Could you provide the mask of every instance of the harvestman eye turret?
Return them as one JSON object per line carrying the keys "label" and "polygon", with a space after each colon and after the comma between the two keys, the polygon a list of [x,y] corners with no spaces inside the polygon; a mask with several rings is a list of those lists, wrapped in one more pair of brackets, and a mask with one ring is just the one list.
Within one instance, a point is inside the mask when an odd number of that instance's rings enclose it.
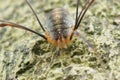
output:
{"label": "harvestman eye turret", "polygon": [[35,16],[40,26],[45,33],[46,34],[42,34],[28,28],[24,26],[14,23],[2,20],[0,20],[0,27],[14,27],[18,28],[23,29],[36,34],[44,39],[58,48],[66,48],[67,46],[71,41],[74,35],[80,36],[88,45],[89,46],[93,49],[95,48],[83,37],[83,36],[78,33],[80,32],[77,32],[77,30],[86,12],[90,6],[93,2],[95,0],[88,0],[86,4],[84,6],[80,13],[78,13],[78,10],[79,0],[76,0],[76,18],[74,22],[73,18],[70,15],[68,11],[63,8],[57,8],[49,12],[47,16],[47,24],[46,31],[39,19],[36,13],[32,7],[29,1],[27,0],[26,1],[27,3],[31,9]]}

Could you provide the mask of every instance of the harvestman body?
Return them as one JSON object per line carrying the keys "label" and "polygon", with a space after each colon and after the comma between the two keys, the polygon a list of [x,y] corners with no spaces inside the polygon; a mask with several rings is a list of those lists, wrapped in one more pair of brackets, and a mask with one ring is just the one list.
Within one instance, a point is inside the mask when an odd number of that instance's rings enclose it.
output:
{"label": "harvestman body", "polygon": [[40,25],[40,26],[45,33],[45,35],[42,34],[28,28],[24,26],[16,24],[17,23],[7,22],[9,21],[0,20],[0,27],[4,27],[7,26],[19,28],[23,29],[36,34],[43,38],[47,41],[54,45],[58,48],[66,48],[68,44],[69,44],[72,39],[73,36],[76,35],[81,37],[88,45],[89,46],[92,48],[94,47],[82,36],[76,31],[78,28],[80,24],[82,19],[83,19],[84,15],[89,7],[93,2],[95,0],[88,0],[88,1],[85,5],[80,13],[78,15],[78,10],[79,0],[77,0],[76,11],[76,17],[75,21],[73,20],[68,11],[62,8],[57,8],[51,11],[47,16],[47,24],[46,31],[43,26],[38,18],[38,17],[34,10],[30,4],[29,1],[26,0],[29,6],[33,12],[37,20]]}

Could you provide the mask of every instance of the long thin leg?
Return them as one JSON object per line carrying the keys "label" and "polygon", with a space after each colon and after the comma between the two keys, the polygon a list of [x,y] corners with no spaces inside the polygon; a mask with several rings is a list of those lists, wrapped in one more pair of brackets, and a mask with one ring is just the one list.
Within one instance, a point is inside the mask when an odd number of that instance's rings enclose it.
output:
{"label": "long thin leg", "polygon": [[76,21],[77,24],[74,28],[75,31],[79,26],[86,12],[90,6],[92,4],[94,0],[88,0],[88,1],[84,6],[77,19],[77,23]]}
{"label": "long thin leg", "polygon": [[78,10],[79,0],[76,0],[76,15],[75,26],[77,25],[78,17]]}
{"label": "long thin leg", "polygon": [[26,30],[30,32],[34,33],[38,35],[46,40],[46,37],[44,35],[30,29],[24,26],[14,23],[2,20],[0,20],[0,27],[6,27],[4,26],[14,27]]}
{"label": "long thin leg", "polygon": [[100,54],[93,44],[88,41],[83,35],[79,35],[81,34],[79,33],[76,31],[75,30],[74,35],[75,35],[79,37],[86,43],[87,43],[88,46],[93,50],[95,55],[97,59],[97,63],[102,65],[100,66],[103,68],[105,68],[105,65],[102,59],[101,60],[101,55]]}
{"label": "long thin leg", "polygon": [[95,53],[96,51],[95,45],[94,47],[93,44],[88,41],[83,35],[79,35],[81,34],[76,31],[74,31],[74,35],[78,36],[79,37],[86,43],[87,43],[87,44],[90,48],[94,50]]}
{"label": "long thin leg", "polygon": [[32,7],[29,1],[27,0],[26,1],[27,3],[31,9],[37,20],[39,24],[43,31],[45,31],[45,30],[38,17],[36,13]]}
{"label": "long thin leg", "polygon": [[83,35],[80,35],[80,36],[83,40],[84,41],[86,42],[88,46],[92,48],[96,57],[98,64],[100,64],[102,68],[105,68],[105,65],[102,59],[101,58],[100,54],[97,52],[97,50],[94,45],[87,40]]}
{"label": "long thin leg", "polygon": [[[76,16],[74,29],[75,30],[76,25],[77,27],[78,19],[78,10],[79,0],[76,0]],[[72,38],[74,33],[72,33],[70,37],[70,41]]]}

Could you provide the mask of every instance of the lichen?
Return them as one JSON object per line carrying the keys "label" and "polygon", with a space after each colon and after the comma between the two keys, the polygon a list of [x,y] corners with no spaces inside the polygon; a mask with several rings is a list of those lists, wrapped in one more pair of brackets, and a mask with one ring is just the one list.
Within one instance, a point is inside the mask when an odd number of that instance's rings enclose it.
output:
{"label": "lichen", "polygon": [[[120,21],[120,0],[95,0],[95,1],[89,9],[85,15],[85,16],[78,30],[81,34],[85,35],[86,39],[90,41],[92,43],[94,43],[95,47],[98,50],[94,53],[86,44],[82,39],[78,37],[74,37],[74,38],[71,43],[68,47],[67,49],[62,49],[58,55],[56,49],[53,45],[52,45],[40,37],[26,31],[10,27],[0,28],[0,80],[6,80],[18,78],[16,79],[21,80],[119,80],[120,76]],[[40,33],[44,33],[40,27],[25,0],[0,0],[0,19],[5,20],[6,20],[20,24],[28,27]],[[30,0],[31,3],[37,13],[40,20],[44,26],[46,26],[45,17],[45,13],[49,12],[48,11],[57,7],[62,7],[67,8],[67,9],[75,20],[75,15],[76,5],[74,0]],[[86,1],[82,0],[80,0],[79,11],[81,10]]]}

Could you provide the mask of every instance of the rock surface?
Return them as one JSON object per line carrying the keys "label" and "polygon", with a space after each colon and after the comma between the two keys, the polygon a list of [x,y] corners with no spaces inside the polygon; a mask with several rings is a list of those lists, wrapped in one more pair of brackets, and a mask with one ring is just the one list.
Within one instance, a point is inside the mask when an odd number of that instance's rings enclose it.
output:
{"label": "rock surface", "polygon": [[[8,80],[12,79],[25,80],[119,80],[120,78],[120,4],[119,6],[120,0],[95,0],[95,1],[89,9],[85,15],[85,16],[78,31],[86,36],[86,39],[90,41],[92,43],[94,43],[97,50],[95,53],[91,50],[81,38],[75,37],[74,38],[68,48],[66,49],[61,50],[61,54],[60,55],[56,54],[56,49],[42,38],[36,35],[23,30],[18,29],[9,27],[0,28],[0,80]],[[9,21],[17,23],[23,25],[32,29],[40,33],[44,33],[40,27],[25,0],[0,0],[0,19]],[[71,15],[75,20],[75,1],[73,0],[30,0],[31,3],[38,15],[40,20],[44,26],[46,26],[45,13],[57,7],[63,7],[67,9],[70,13]],[[83,5],[84,5],[86,1],[82,0],[80,0],[79,11],[80,11]]]}

